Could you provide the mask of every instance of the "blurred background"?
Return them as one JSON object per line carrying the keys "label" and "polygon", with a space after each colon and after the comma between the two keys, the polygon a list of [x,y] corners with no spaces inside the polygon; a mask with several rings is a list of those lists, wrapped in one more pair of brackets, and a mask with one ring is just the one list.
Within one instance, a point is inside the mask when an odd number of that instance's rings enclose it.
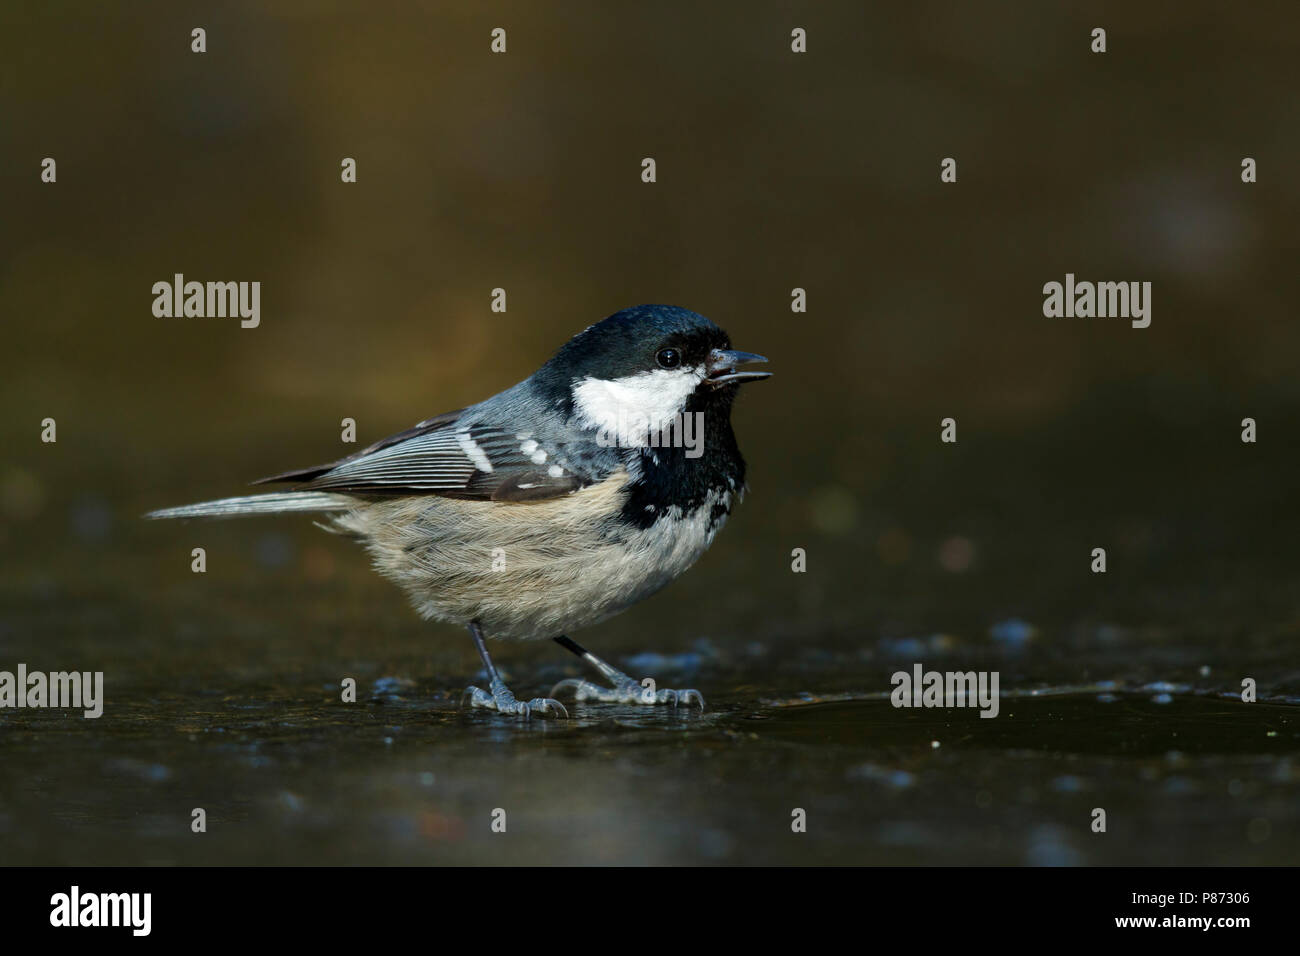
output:
{"label": "blurred background", "polygon": [[[404,862],[1293,863],[1300,846],[1295,478],[1300,330],[1295,320],[1299,46],[1295,5],[1025,3],[868,8],[858,3],[435,3],[25,4],[0,8],[0,397],[0,668],[104,670],[109,702],[99,722],[55,712],[0,711],[0,861],[64,863]],[[587,705],[567,725],[521,726],[456,710],[480,665],[461,631],[421,622],[354,546],[295,518],[147,525],[144,510],[234,494],[262,475],[324,461],[520,381],[577,330],[643,301],[694,308],[772,361],[773,380],[743,391],[733,421],[750,468],[750,494],[698,568],[653,599],[577,639],[662,685],[699,686],[712,706],[703,718]],[[889,674],[918,662],[937,669],[996,668],[1013,700],[993,722],[888,706]],[[1080,279],[1152,282],[1152,322],[1043,318],[1041,288],[1070,271]],[[198,281],[261,281],[261,321],[153,317],[151,285],[179,273]],[[575,671],[550,644],[496,653],[521,697]],[[487,813],[503,805],[525,818],[506,842],[489,835]],[[1260,705],[1233,704],[1245,676],[1259,681]],[[338,704],[341,677],[358,679],[362,703]],[[1095,806],[1112,808],[1109,835],[1087,830]],[[810,833],[789,833],[794,806],[810,809]],[[188,832],[194,806],[208,808],[210,834]],[[939,443],[942,418],[957,419],[958,444]],[[1089,573],[1092,548],[1107,548],[1108,573]],[[342,418],[356,419],[358,446],[339,442]],[[207,549],[208,573],[190,573],[191,548]],[[1240,442],[1242,418],[1257,419],[1259,442]],[[1242,158],[1258,161],[1258,184],[1241,183]],[[790,312],[792,288],[807,289],[807,314]],[[957,159],[957,183],[940,183],[942,158]],[[507,30],[507,53],[489,52],[492,28]],[[40,182],[42,158],[57,160],[57,184]],[[342,158],[357,159],[357,183],[340,182]],[[808,572],[791,573],[791,549],[806,548]],[[793,28],[807,30],[807,54],[790,52]],[[207,53],[190,52],[192,28],[206,29]],[[1089,51],[1096,26],[1106,28],[1108,53]],[[657,183],[641,182],[642,158],[657,160]],[[44,418],[57,420],[57,444],[40,442]]]}

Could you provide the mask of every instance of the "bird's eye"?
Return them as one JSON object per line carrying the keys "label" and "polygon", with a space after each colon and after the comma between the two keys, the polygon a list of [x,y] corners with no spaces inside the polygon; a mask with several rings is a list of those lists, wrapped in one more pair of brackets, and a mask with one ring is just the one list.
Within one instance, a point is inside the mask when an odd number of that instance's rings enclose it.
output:
{"label": "bird's eye", "polygon": [[661,350],[657,354],[656,359],[659,366],[664,369],[672,369],[678,367],[681,363],[681,355],[678,350],[671,348],[666,348]]}

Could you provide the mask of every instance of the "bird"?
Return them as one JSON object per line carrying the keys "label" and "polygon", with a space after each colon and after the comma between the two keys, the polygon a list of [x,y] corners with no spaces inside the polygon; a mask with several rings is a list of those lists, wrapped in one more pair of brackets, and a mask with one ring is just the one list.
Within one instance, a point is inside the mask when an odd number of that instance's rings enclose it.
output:
{"label": "bird", "polygon": [[[746,491],[746,468],[730,421],[739,385],[769,378],[770,372],[739,369],[768,359],[732,348],[728,334],[700,313],[669,305],[641,305],[619,311],[577,333],[529,378],[479,403],[427,419],[335,462],[271,475],[252,484],[288,484],[293,488],[150,511],[151,520],[320,512],[327,528],[359,540],[369,552],[375,570],[404,590],[420,617],[467,627],[487,675],[487,689],[467,686],[460,703],[520,717],[569,717],[557,695],[572,690],[575,701],[706,706],[698,689],[657,689],[650,679],[640,683],[571,640],[570,633],[606,620],[658,591],[682,574],[703,554]],[[544,697],[518,700],[503,680],[487,649],[487,641],[552,640],[596,669],[608,686],[575,677],[562,680]]]}

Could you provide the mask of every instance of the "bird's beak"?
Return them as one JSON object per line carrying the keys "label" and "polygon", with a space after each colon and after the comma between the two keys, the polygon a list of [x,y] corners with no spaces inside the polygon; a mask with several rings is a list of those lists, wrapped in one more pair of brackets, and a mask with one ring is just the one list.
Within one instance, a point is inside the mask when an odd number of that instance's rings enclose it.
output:
{"label": "bird's beak", "polygon": [[770,377],[772,373],[759,371],[735,371],[736,366],[751,363],[765,363],[769,361],[763,356],[742,351],[715,349],[710,352],[706,365],[707,377],[703,379],[703,383],[714,387],[760,380]]}

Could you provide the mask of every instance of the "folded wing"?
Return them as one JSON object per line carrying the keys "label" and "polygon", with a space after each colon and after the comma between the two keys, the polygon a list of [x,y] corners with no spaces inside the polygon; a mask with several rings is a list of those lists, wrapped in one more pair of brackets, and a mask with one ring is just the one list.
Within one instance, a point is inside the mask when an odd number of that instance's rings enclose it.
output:
{"label": "folded wing", "polygon": [[303,490],[374,496],[433,494],[447,497],[504,501],[542,500],[568,494],[591,482],[591,477],[556,459],[558,449],[546,449],[528,435],[493,426],[461,424],[459,411],[428,420],[334,463],[275,475],[257,483],[294,482]]}

